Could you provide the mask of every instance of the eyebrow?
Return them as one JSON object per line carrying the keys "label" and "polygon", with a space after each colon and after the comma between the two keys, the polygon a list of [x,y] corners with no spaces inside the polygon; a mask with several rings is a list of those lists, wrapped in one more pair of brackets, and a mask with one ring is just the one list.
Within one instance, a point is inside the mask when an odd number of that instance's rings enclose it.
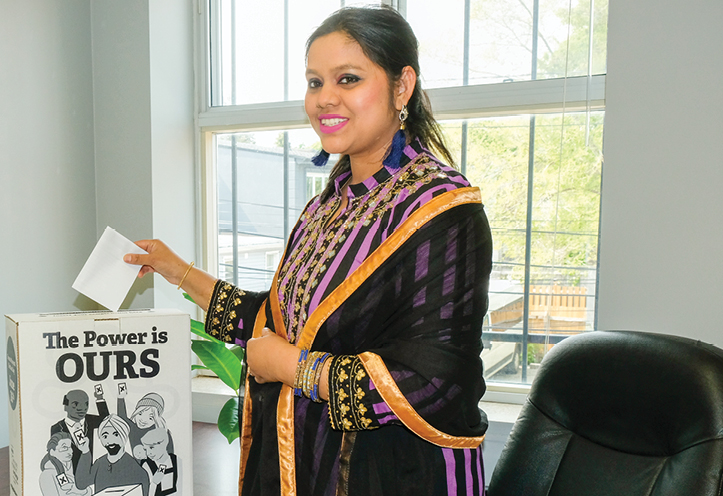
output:
{"label": "eyebrow", "polygon": [[[355,70],[362,70],[364,69],[360,66],[355,65],[353,64],[343,64],[332,68],[332,72],[342,72],[350,69]],[[318,74],[317,72],[312,69],[307,68],[306,73],[307,75],[312,74]]]}

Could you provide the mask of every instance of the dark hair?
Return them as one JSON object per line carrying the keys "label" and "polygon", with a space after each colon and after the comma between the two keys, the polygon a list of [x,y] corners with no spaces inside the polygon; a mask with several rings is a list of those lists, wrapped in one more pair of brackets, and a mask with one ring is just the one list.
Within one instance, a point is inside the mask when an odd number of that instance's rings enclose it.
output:
{"label": "dark hair", "polygon": [[[345,7],[332,14],[311,34],[306,44],[306,55],[315,40],[331,33],[342,32],[358,43],[367,57],[384,70],[390,83],[390,91],[401,76],[404,67],[409,66],[415,71],[417,78],[414,91],[407,105],[409,114],[406,123],[407,142],[417,137],[424,147],[431,149],[450,165],[454,165],[454,159],[446,146],[439,126],[433,116],[429,100],[421,85],[417,38],[407,21],[394,9],[388,6],[370,6],[368,7]],[[321,202],[326,201],[334,190],[334,180],[350,168],[349,156],[343,156],[332,169],[328,184],[321,196]]]}

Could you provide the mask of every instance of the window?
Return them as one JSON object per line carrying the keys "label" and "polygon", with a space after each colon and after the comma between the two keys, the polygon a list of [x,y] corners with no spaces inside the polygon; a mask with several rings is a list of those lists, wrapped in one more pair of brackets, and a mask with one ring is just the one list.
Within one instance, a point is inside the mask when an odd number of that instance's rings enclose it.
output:
{"label": "window", "polygon": [[307,194],[306,199],[308,201],[317,196],[322,192],[327,182],[329,175],[328,173],[311,172],[307,172],[306,174]]}
{"label": "window", "polygon": [[[594,329],[605,76],[607,0],[395,0],[391,3],[408,19],[418,37],[423,82],[459,166],[473,184],[480,187],[493,232],[495,251],[489,310],[483,330],[485,375],[490,382],[531,383],[538,363],[548,349],[568,335]],[[204,65],[209,69],[201,87],[205,105],[198,117],[207,182],[206,220],[210,259],[218,268],[219,276],[253,290],[267,289],[286,239],[304,205],[324,188],[330,167],[317,168],[309,161],[321,145],[304,116],[304,43],[309,34],[329,13],[344,5],[368,3],[337,0],[245,2],[230,0],[210,0],[205,35]]]}

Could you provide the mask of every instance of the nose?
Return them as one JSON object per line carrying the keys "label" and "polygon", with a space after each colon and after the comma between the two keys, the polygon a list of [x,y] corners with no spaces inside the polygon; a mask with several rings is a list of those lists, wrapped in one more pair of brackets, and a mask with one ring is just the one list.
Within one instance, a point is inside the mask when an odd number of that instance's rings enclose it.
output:
{"label": "nose", "polygon": [[320,108],[331,107],[335,106],[339,104],[339,96],[337,91],[333,84],[329,84],[327,83],[322,86],[318,92],[317,105]]}

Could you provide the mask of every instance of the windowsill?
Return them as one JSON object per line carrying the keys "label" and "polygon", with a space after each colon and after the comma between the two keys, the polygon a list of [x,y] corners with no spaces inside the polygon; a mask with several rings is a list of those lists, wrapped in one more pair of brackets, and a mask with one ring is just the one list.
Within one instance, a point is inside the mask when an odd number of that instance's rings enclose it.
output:
{"label": "windowsill", "polygon": [[192,379],[192,420],[198,422],[217,423],[218,416],[221,409],[228,400],[234,396],[232,389],[225,384],[218,378],[199,375]]}
{"label": "windowsill", "polygon": [[[193,421],[216,423],[220,409],[233,395],[233,391],[218,378],[199,375],[192,379],[192,393]],[[519,415],[530,386],[491,384],[480,405],[487,415],[490,422],[508,423],[513,424]]]}

